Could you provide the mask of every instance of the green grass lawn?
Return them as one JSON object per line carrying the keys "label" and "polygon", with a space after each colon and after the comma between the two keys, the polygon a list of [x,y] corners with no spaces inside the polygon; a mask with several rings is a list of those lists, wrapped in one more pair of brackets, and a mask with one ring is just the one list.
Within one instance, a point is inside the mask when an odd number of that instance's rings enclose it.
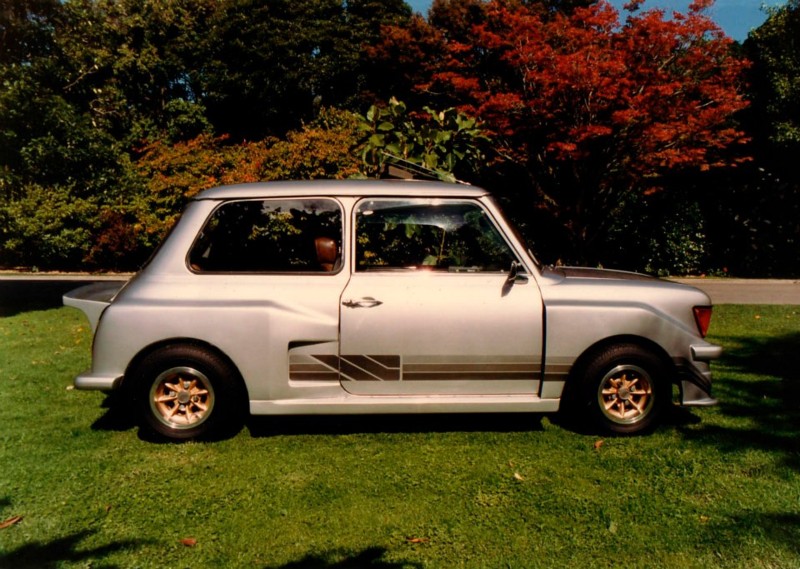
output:
{"label": "green grass lawn", "polygon": [[144,440],[119,412],[108,408],[103,394],[71,390],[72,377],[89,366],[91,337],[83,315],[74,309],[20,312],[0,318],[0,523],[22,515],[22,520],[0,530],[0,567],[247,567],[378,568],[459,567],[693,567],[800,568],[800,307],[722,306],[716,308],[711,340],[725,345],[726,357],[715,364],[717,408],[675,411],[654,435],[636,438],[601,438],[564,429],[549,418],[534,415],[288,418],[255,419],[233,439],[210,443],[162,444]]}

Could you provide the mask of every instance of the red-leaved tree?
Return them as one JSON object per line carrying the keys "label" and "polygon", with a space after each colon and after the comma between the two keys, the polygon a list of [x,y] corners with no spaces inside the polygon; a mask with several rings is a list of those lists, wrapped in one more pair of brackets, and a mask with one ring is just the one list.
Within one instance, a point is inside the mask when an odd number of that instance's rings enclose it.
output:
{"label": "red-leaved tree", "polygon": [[[687,170],[703,170],[735,163],[730,149],[746,141],[732,117],[745,106],[742,73],[748,62],[734,54],[731,41],[704,13],[713,0],[696,0],[686,14],[665,15],[661,10],[639,11],[641,0],[629,3],[627,21],[622,22],[617,11],[605,1],[565,14],[545,11],[533,4],[509,0],[486,1],[478,24],[472,23],[469,33],[430,34],[446,53],[424,66],[424,81],[417,81],[416,90],[442,99],[483,120],[500,144],[499,155],[518,170],[516,180],[531,189],[531,206],[545,210],[563,231],[572,260],[596,262],[599,243],[630,195],[658,191],[664,174]],[[399,33],[389,36],[396,51]],[[419,79],[420,67],[413,70]]]}

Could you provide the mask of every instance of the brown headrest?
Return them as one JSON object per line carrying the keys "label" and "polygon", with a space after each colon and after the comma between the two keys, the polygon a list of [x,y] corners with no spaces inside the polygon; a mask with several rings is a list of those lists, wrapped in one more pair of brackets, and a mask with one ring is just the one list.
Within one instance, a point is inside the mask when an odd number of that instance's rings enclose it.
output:
{"label": "brown headrest", "polygon": [[315,240],[315,244],[317,260],[322,269],[329,272],[333,270],[337,256],[337,246],[334,240],[329,237],[317,237]]}

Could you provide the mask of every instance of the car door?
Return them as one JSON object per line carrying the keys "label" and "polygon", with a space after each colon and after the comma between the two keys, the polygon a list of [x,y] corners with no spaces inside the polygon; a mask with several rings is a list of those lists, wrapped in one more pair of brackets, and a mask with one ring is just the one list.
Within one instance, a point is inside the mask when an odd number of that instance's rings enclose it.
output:
{"label": "car door", "polygon": [[336,394],[341,393],[337,371],[319,363],[319,359],[338,358],[339,300],[349,275],[343,268],[342,252],[343,230],[343,208],[339,201],[329,197],[293,197],[289,196],[226,201],[213,211],[192,247],[188,260],[194,285],[175,289],[181,304],[191,304],[192,296],[202,298],[203,313],[196,326],[206,325],[203,338],[215,338],[212,343],[232,355],[243,376],[248,379],[248,394],[252,402],[306,397],[312,391],[317,395],[325,388]]}
{"label": "car door", "polygon": [[535,281],[524,276],[509,280],[509,268],[519,260],[483,205],[470,199],[364,199],[354,209],[354,264],[351,278],[341,297],[339,371],[342,388],[353,394],[372,395],[537,394],[541,377],[542,341],[542,300]]}

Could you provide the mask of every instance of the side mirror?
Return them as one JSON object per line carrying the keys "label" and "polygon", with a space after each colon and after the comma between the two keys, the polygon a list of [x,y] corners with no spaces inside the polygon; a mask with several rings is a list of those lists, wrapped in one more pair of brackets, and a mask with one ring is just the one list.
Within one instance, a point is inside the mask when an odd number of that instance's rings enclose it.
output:
{"label": "side mirror", "polygon": [[506,281],[509,286],[515,283],[521,283],[519,284],[527,283],[528,279],[523,273],[524,269],[523,265],[517,261],[512,261],[512,263]]}

